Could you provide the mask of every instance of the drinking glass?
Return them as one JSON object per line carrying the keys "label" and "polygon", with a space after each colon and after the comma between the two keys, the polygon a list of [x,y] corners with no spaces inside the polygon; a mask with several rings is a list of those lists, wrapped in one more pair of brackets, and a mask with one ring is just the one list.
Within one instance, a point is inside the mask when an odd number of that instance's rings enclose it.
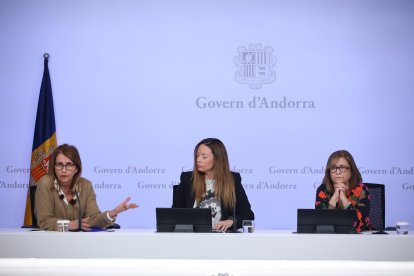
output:
{"label": "drinking glass", "polygon": [[243,228],[243,233],[254,233],[254,220],[243,220],[242,224]]}

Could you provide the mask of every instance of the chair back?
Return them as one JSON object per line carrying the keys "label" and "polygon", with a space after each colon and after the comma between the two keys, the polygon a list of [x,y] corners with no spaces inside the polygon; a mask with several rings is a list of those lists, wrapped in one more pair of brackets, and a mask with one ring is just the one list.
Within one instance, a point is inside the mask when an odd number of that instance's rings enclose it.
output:
{"label": "chair back", "polygon": [[38,228],[37,219],[35,212],[35,197],[37,186],[35,185],[31,186],[30,187],[30,201],[31,205],[32,221],[32,225],[34,228]]}
{"label": "chair back", "polygon": [[30,206],[31,210],[31,214],[32,224],[30,225],[24,225],[20,227],[22,228],[38,228],[37,222],[37,218],[35,212],[35,197],[37,186],[35,185],[29,187]]}
{"label": "chair back", "polygon": [[176,206],[177,204],[177,202],[178,198],[177,198],[179,191],[179,185],[173,185],[173,206]]}
{"label": "chair back", "polygon": [[368,183],[364,183],[367,187],[369,191],[370,201],[370,209],[369,216],[371,224],[372,230],[385,230],[385,184]]}

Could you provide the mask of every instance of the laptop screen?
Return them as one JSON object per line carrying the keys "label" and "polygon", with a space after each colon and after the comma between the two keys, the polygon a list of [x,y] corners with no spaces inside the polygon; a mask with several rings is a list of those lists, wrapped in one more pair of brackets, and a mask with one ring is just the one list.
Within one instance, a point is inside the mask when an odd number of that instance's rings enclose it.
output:
{"label": "laptop screen", "polygon": [[356,214],[356,210],[346,209],[348,210],[340,209],[297,209],[297,233],[339,233],[343,234],[356,233],[354,223],[357,219]]}
{"label": "laptop screen", "polygon": [[156,208],[156,216],[157,232],[212,232],[212,216],[210,208]]}

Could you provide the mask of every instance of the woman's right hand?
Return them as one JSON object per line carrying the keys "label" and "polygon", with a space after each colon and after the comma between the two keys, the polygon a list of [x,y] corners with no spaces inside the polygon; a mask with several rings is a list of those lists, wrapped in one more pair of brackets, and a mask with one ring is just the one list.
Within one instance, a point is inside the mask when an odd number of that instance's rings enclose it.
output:
{"label": "woman's right hand", "polygon": [[346,199],[345,193],[346,195],[346,187],[344,183],[336,182],[338,183],[334,183],[333,188],[334,186],[334,193],[331,198],[329,202],[329,203],[332,207],[336,207],[337,204],[340,199],[342,202],[344,195]]}
{"label": "woman's right hand", "polygon": [[[88,222],[89,217],[87,218],[83,218],[81,221],[81,229],[84,231],[90,231],[91,229]],[[78,224],[79,220],[78,219],[70,221],[69,226],[69,230],[77,230],[78,228]]]}
{"label": "woman's right hand", "polygon": [[329,199],[329,204],[332,208],[336,208],[337,202],[339,201],[340,193],[340,189],[338,189],[336,188],[336,184],[334,184],[334,192],[330,200]]}
{"label": "woman's right hand", "polygon": [[329,203],[332,207],[336,207],[337,204],[340,199],[341,201],[344,206],[347,204],[348,200],[346,196],[346,193],[348,188],[345,183],[336,182],[338,183],[334,183],[334,190],[335,188],[334,194],[333,194]]}

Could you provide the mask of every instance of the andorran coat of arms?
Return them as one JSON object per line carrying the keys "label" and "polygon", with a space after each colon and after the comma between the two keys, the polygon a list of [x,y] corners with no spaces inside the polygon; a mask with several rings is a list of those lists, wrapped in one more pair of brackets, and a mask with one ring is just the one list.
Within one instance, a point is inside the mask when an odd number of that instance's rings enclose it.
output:
{"label": "andorran coat of arms", "polygon": [[238,69],[236,72],[235,77],[236,81],[243,84],[248,84],[250,88],[255,89],[260,89],[262,84],[265,84],[274,82],[276,78],[276,72],[274,69],[276,62],[276,57],[272,55],[273,48],[267,46],[262,49],[262,44],[249,44],[249,49],[241,45],[238,49],[238,55],[234,58],[234,62]]}

